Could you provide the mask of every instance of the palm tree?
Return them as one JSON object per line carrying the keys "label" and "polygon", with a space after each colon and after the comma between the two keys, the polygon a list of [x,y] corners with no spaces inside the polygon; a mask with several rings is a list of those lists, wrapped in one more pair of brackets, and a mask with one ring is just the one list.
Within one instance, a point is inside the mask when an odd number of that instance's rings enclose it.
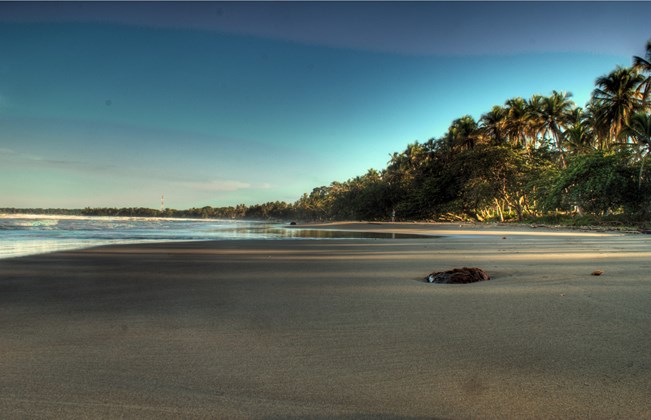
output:
{"label": "palm tree", "polygon": [[651,109],[651,102],[649,102],[649,98],[651,95],[651,39],[647,41],[645,57],[633,56],[633,68],[643,75],[644,79],[639,85],[638,90],[642,95],[642,99],[647,109]]}
{"label": "palm tree", "polygon": [[526,148],[528,147],[527,135],[529,131],[529,115],[527,103],[523,98],[519,97],[510,99],[505,102],[506,115],[505,124],[505,133],[510,142],[515,146]]}
{"label": "palm tree", "polygon": [[643,79],[641,75],[631,68],[627,68],[617,67],[614,71],[607,75],[599,77],[595,82],[596,86],[592,94],[595,105],[595,117],[600,125],[608,128],[608,141],[614,142],[620,139],[624,128],[628,122],[630,116],[642,108],[641,95],[637,89]]}
{"label": "palm tree", "polygon": [[594,139],[593,139],[595,146],[598,150],[603,150],[608,142],[610,134],[610,125],[600,117],[607,112],[602,109],[606,106],[602,103],[597,101],[592,97],[586,106],[583,115],[583,117],[591,129]]}
{"label": "palm tree", "polygon": [[446,137],[448,142],[453,148],[457,147],[461,149],[470,150],[474,148],[479,139],[479,134],[478,125],[472,116],[466,115],[453,121],[448,130]]}
{"label": "palm tree", "polygon": [[571,93],[553,91],[551,95],[547,97],[543,97],[539,115],[543,135],[543,139],[547,139],[549,135],[554,143],[555,148],[559,151],[561,160],[561,166],[565,166],[563,135],[564,128],[569,125],[571,113],[575,106],[574,102],[569,99],[572,95]]}
{"label": "palm tree", "polygon": [[568,115],[568,123],[563,134],[564,143],[569,147],[570,151],[577,153],[584,153],[591,149],[595,149],[594,142],[595,138],[590,118],[592,116],[588,113],[584,112],[582,108],[577,107]]}
{"label": "palm tree", "polygon": [[525,131],[526,135],[529,139],[529,147],[534,148],[535,149],[544,143],[544,131],[543,110],[545,98],[542,95],[534,94],[530,99],[526,101],[526,126]]}
{"label": "palm tree", "polygon": [[390,177],[397,178],[407,181],[411,181],[423,165],[427,164],[428,158],[426,147],[417,141],[407,145],[407,148],[401,153],[394,153],[390,155],[390,159],[387,165],[387,172]]}
{"label": "palm tree", "polygon": [[422,145],[417,141],[413,143],[408,145],[404,153],[409,167],[412,170],[417,168],[424,163],[425,149],[423,145]]}
{"label": "palm tree", "polygon": [[651,114],[643,112],[638,112],[630,118],[629,123],[626,128],[627,132],[638,144],[649,147],[651,148]]}
{"label": "palm tree", "polygon": [[492,110],[482,115],[480,119],[480,129],[485,137],[489,138],[493,145],[502,145],[506,140],[506,121],[507,113],[505,108],[496,105],[492,107]]}
{"label": "palm tree", "polygon": [[633,115],[624,130],[628,136],[629,136],[636,142],[639,147],[639,152],[641,163],[639,177],[639,187],[641,187],[643,176],[643,171],[646,158],[651,151],[651,114],[643,112],[640,112]]}

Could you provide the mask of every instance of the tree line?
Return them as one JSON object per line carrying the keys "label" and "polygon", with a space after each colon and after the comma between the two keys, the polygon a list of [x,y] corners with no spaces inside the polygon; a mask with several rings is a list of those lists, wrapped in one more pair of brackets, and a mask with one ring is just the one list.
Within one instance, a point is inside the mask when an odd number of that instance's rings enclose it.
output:
{"label": "tree line", "polygon": [[632,67],[619,67],[597,79],[589,102],[581,108],[571,100],[572,93],[553,91],[548,96],[534,95],[529,98],[516,97],[494,106],[477,120],[469,115],[454,119],[443,137],[410,144],[401,152],[392,154],[386,168],[380,171],[370,170],[363,176],[317,188],[294,203],[296,210],[313,219],[387,219],[394,213],[400,220],[462,220],[497,221],[589,216],[596,221],[612,218],[629,221],[648,221],[651,199],[651,184],[646,160],[651,148],[651,40],[648,40],[644,57],[634,56]]}

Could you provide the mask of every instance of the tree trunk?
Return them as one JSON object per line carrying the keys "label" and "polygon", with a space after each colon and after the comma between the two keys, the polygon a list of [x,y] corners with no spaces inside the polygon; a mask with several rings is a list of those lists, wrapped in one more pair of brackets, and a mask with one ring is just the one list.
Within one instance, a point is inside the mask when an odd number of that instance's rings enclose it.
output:
{"label": "tree trunk", "polygon": [[646,152],[648,153],[646,153],[642,156],[640,169],[638,183],[638,190],[640,190],[642,185],[643,172],[644,168],[645,161],[649,151]]}
{"label": "tree trunk", "polygon": [[496,210],[499,216],[501,222],[504,222],[504,217],[502,207],[499,202],[498,198],[494,198],[494,199],[496,206]]}

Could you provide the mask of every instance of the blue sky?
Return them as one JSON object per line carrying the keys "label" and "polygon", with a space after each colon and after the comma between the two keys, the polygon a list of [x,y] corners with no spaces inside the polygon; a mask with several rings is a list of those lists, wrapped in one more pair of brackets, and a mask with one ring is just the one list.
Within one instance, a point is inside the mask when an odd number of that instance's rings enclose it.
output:
{"label": "blue sky", "polygon": [[553,89],[571,91],[578,105],[587,102],[595,79],[620,65],[630,65],[632,55],[641,53],[650,33],[651,3],[420,2],[416,3],[217,3],[4,3],[0,8],[0,207],[16,207],[157,206],[162,192],[171,208],[249,204],[278,200],[293,201],[312,188],[365,173],[368,168],[383,169],[391,153],[403,150],[408,143],[441,136],[453,119],[466,114],[476,117],[511,97],[550,93]]}

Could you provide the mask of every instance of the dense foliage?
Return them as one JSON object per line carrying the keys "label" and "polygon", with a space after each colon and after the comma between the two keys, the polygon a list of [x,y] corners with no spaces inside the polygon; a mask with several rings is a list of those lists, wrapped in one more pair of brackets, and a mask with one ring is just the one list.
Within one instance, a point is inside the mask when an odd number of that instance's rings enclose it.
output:
{"label": "dense foliage", "polygon": [[386,168],[379,172],[372,170],[360,177],[317,188],[294,204],[295,215],[311,219],[389,219],[395,214],[398,220],[521,220],[561,214],[591,215],[595,220],[616,214],[630,221],[647,220],[651,202],[651,182],[645,161],[651,149],[651,40],[646,44],[646,56],[633,58],[633,68],[618,67],[609,74],[597,78],[591,99],[585,107],[578,107],[572,102],[570,93],[553,91],[549,96],[534,95],[530,98],[510,98],[502,106],[496,105],[477,120],[468,115],[455,119],[443,137],[408,145],[404,151],[392,155]]}
{"label": "dense foliage", "polygon": [[553,91],[549,96],[535,95],[527,99],[519,97],[506,100],[504,105],[496,105],[477,120],[468,115],[455,119],[443,137],[409,144],[404,151],[392,154],[386,168],[380,171],[373,170],[349,180],[315,188],[294,203],[272,202],[257,205],[217,208],[209,207],[163,211],[141,208],[115,209],[83,209],[80,214],[93,215],[171,217],[324,220],[493,220],[497,221],[530,219],[562,215],[590,215],[595,220],[616,214],[630,221],[645,221],[651,209],[651,181],[645,160],[651,149],[651,40],[648,40],[645,57],[633,57],[633,67],[619,68],[596,79],[591,99],[582,109],[571,101],[571,93]]}

